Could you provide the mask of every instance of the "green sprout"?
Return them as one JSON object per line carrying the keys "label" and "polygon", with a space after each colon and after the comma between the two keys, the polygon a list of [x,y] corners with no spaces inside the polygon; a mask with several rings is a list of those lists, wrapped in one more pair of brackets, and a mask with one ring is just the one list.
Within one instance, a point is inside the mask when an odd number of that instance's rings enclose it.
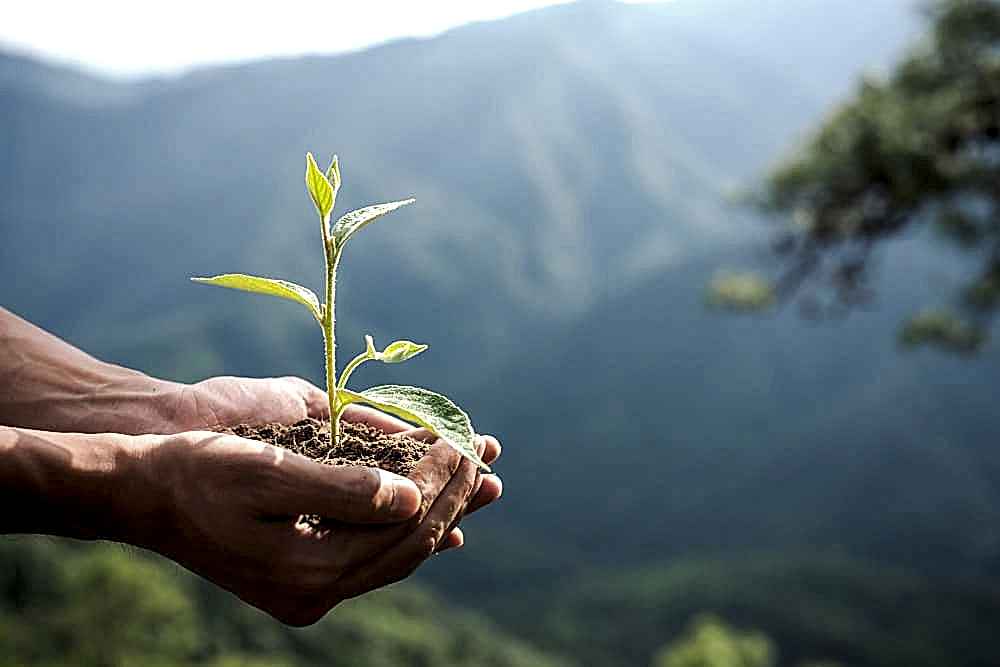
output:
{"label": "green sprout", "polygon": [[384,385],[357,392],[347,389],[346,384],[353,371],[363,363],[370,360],[399,364],[426,350],[428,346],[405,340],[395,341],[381,351],[377,350],[370,335],[365,335],[366,349],[347,364],[338,380],[336,370],[335,309],[336,272],[345,244],[355,233],[380,217],[414,201],[410,199],[368,206],[345,214],[331,226],[331,217],[341,182],[338,158],[334,156],[326,172],[320,171],[312,154],[307,153],[305,183],[320,219],[325,260],[325,302],[321,304],[315,293],[307,288],[288,281],[238,274],[226,274],[204,278],[191,278],[196,282],[281,297],[305,305],[322,328],[325,346],[325,371],[331,421],[330,430],[331,446],[336,446],[340,436],[340,419],[349,404],[363,403],[428,429],[485,470],[490,470],[477,454],[475,435],[468,415],[446,397],[423,388],[398,385]]}

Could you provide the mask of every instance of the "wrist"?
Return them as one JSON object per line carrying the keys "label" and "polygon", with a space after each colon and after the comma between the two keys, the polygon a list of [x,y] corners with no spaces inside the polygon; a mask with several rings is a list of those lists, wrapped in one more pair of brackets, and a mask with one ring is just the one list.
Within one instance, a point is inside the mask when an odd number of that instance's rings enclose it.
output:
{"label": "wrist", "polygon": [[179,399],[186,386],[179,383],[158,379],[130,369],[110,364],[102,364],[102,368],[89,383],[84,386],[67,408],[68,422],[76,424],[75,430],[88,433],[102,433],[109,432],[135,435],[172,433],[187,430],[184,425],[175,424]]}
{"label": "wrist", "polygon": [[183,391],[184,385],[157,379],[123,367],[97,361],[74,368],[40,368],[37,376],[23,382],[7,384],[9,396],[0,388],[0,424],[56,432],[142,434],[181,431],[170,422],[176,410],[177,396]]}
{"label": "wrist", "polygon": [[0,424],[49,431],[100,433],[105,432],[139,433],[168,431],[171,405],[164,395],[179,394],[183,386],[149,377],[139,372],[98,360],[0,307]]}
{"label": "wrist", "polygon": [[36,533],[90,540],[104,539],[140,544],[149,517],[155,516],[157,498],[150,490],[142,461],[152,439],[110,434],[93,435],[56,433],[0,427],[0,533]]}
{"label": "wrist", "polygon": [[152,462],[156,451],[167,436],[153,435],[134,436],[114,434],[110,437],[107,447],[113,451],[114,463],[101,483],[105,494],[102,499],[106,512],[100,538],[129,544],[140,547],[149,548],[161,525],[163,511],[169,504],[169,499],[164,497],[161,481]]}

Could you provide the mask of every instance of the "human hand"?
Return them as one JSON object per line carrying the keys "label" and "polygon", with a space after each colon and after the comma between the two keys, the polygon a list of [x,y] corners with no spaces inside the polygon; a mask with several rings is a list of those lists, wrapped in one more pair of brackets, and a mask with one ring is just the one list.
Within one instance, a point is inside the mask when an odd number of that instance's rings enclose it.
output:
{"label": "human hand", "polygon": [[[208,379],[190,386],[173,397],[175,408],[169,412],[162,432],[173,432],[177,430],[199,430],[246,423],[294,423],[308,417],[319,419],[329,419],[329,406],[326,393],[306,380],[297,377],[265,378],[260,379],[223,376]],[[425,433],[402,421],[366,406],[354,404],[347,407],[342,417],[346,421],[367,423],[389,433],[402,433],[424,437]],[[496,475],[477,476],[475,492],[468,511],[475,511],[495,501],[502,495],[502,483]],[[464,532],[455,524],[442,545],[442,550],[464,545]],[[500,455],[500,443],[491,436],[485,436],[485,459],[488,465]]]}
{"label": "human hand", "polygon": [[[423,429],[415,429],[405,422],[367,406],[352,404],[345,409],[342,419],[353,422],[362,422],[378,428],[387,433],[408,435],[420,439],[428,437],[427,431]],[[474,492],[463,515],[474,512],[492,503],[501,497],[503,489],[501,478],[495,474],[477,474]],[[501,454],[501,445],[494,436],[480,436],[480,453],[485,463],[490,466]],[[464,546],[464,533],[456,521],[440,546],[439,551]]]}
{"label": "human hand", "polygon": [[[164,407],[157,411],[164,420],[150,432],[161,433],[207,429],[246,423],[294,423],[307,417],[323,419],[329,418],[329,406],[326,393],[306,380],[296,377],[268,378],[249,378],[221,376],[160,394],[159,400]],[[388,433],[403,433],[425,438],[425,432],[386,414],[363,405],[350,405],[341,419],[368,423]],[[466,512],[475,511],[495,501],[502,493],[502,483],[496,475],[477,475],[474,492]],[[440,546],[440,550],[464,546],[464,535],[456,521]],[[500,455],[500,443],[490,436],[484,436],[484,455],[488,464]]]}
{"label": "human hand", "polygon": [[[462,514],[499,496],[498,485],[477,501],[484,489],[477,467],[440,440],[433,445],[408,479],[380,470],[355,466],[326,466],[269,445],[219,433],[195,432],[160,438],[139,458],[141,473],[132,477],[134,484],[141,484],[141,497],[162,499],[156,506],[132,507],[135,530],[125,540],[157,551],[236,594],[240,598],[290,625],[311,625],[341,601],[405,578],[435,551],[460,544],[448,543]],[[480,454],[487,459],[496,458],[500,448],[494,439],[480,437]],[[317,514],[325,519],[320,531],[295,522],[302,514]]]}
{"label": "human hand", "polygon": [[206,430],[243,424],[279,423],[291,424],[306,418],[329,419],[329,406],[326,393],[308,381],[298,377],[262,378],[251,378],[220,376],[189,385],[181,385],[159,396],[162,425],[153,433],[175,433],[185,431]]}

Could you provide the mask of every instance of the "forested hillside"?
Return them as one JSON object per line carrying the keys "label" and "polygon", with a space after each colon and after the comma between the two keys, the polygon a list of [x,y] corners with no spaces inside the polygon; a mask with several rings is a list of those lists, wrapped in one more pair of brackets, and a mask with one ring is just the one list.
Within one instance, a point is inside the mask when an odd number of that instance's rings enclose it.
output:
{"label": "forested hillside", "polygon": [[[366,646],[366,664],[651,664],[704,611],[772,639],[785,666],[832,658],[848,665],[987,665],[995,653],[989,639],[1000,612],[1000,416],[994,408],[1000,357],[993,343],[974,361],[894,345],[899,319],[962,283],[963,264],[924,235],[911,237],[879,257],[898,280],[882,286],[874,306],[835,322],[811,323],[790,310],[736,319],[705,306],[704,287],[718,269],[767,262],[768,226],[730,196],[759,178],[851,89],[863,71],[884,71],[922,29],[919,15],[906,0],[766,2],[678,0],[662,5],[575,3],[344,55],[251,63],[138,82],[115,82],[14,55],[0,55],[0,303],[104,358],[184,381],[220,374],[322,376],[321,340],[306,316],[289,305],[192,287],[186,277],[238,270],[319,285],[322,256],[301,173],[304,152],[339,153],[345,178],[338,209],[415,195],[417,204],[366,230],[342,265],[338,300],[340,345],[360,349],[362,332],[431,343],[430,351],[404,367],[359,370],[358,385],[387,380],[435,386],[467,406],[480,430],[501,436],[505,499],[468,522],[468,546],[428,564],[419,589],[406,585],[345,607],[311,631],[287,630],[153,558],[114,549],[29,541],[0,544],[0,657],[19,655],[13,664],[122,664],[156,655],[166,664],[322,664],[342,646]],[[80,630],[170,618],[168,645],[140,634],[111,642],[130,652],[103,657]]]}

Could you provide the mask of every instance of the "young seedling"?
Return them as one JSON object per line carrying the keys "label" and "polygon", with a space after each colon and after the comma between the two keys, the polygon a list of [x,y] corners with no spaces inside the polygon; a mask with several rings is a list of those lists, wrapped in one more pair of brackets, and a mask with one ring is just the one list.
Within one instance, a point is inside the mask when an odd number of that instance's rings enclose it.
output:
{"label": "young seedling", "polygon": [[345,214],[331,226],[331,216],[341,183],[339,163],[335,155],[325,174],[319,169],[312,154],[306,156],[306,186],[320,219],[325,261],[325,302],[321,304],[315,293],[307,288],[288,281],[238,274],[226,274],[204,278],[191,278],[196,282],[281,297],[305,305],[322,328],[325,346],[325,369],[331,419],[330,433],[331,445],[336,446],[340,436],[340,418],[350,403],[364,403],[428,429],[485,470],[490,470],[477,454],[474,432],[468,415],[446,397],[423,388],[398,385],[382,385],[357,393],[346,388],[347,381],[355,369],[366,361],[401,363],[426,350],[427,346],[403,340],[393,342],[381,351],[377,350],[370,335],[365,335],[366,349],[347,364],[338,380],[336,370],[335,309],[336,274],[340,258],[347,241],[358,231],[378,218],[414,201],[410,199],[368,206]]}

